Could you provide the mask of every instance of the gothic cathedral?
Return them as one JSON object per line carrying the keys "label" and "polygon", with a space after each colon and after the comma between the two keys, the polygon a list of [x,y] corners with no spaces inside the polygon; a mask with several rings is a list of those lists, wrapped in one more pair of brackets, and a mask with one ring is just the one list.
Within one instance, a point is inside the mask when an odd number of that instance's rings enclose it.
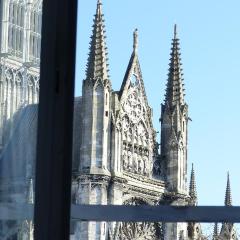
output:
{"label": "gothic cathedral", "polygon": [[[138,30],[133,31],[133,49],[121,87],[118,91],[113,91],[108,71],[109,71],[102,3],[98,0],[90,44],[90,49],[86,71],[86,76],[82,84],[82,97],[75,97],[74,114],[73,159],[72,204],[153,205],[160,205],[197,206],[197,195],[194,169],[192,168],[189,186],[187,180],[188,120],[188,106],[185,100],[184,88],[180,54],[180,45],[175,24],[170,56],[170,60],[165,99],[161,106],[160,126],[161,130],[161,140],[158,144],[152,121],[152,110],[149,106],[138,56]],[[21,202],[34,203],[34,171],[36,151],[37,109],[39,90],[39,71],[41,36],[42,0],[2,0],[0,4],[0,143],[0,203]],[[199,240],[208,239],[203,234],[200,223],[140,223],[72,222],[71,240],[74,240],[177,240]],[[31,221],[26,221],[18,225],[14,223],[8,224],[0,223],[1,229],[9,234],[9,239],[26,240],[33,240],[33,232],[34,226]],[[232,223],[223,223],[220,232],[216,223],[213,234],[213,239],[237,239],[236,231]],[[232,206],[229,175],[228,177],[225,201],[226,206]],[[19,166],[10,174],[6,174],[12,166]]]}

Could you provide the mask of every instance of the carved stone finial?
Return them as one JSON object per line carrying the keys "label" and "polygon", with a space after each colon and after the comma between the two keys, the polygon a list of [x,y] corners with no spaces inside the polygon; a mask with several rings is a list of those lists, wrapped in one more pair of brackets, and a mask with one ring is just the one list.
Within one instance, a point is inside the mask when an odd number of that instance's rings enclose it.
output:
{"label": "carved stone finial", "polygon": [[178,38],[177,37],[177,24],[175,24],[174,27],[174,39]]}
{"label": "carved stone finial", "polygon": [[197,205],[197,197],[196,184],[195,175],[194,166],[192,162],[192,167],[190,181],[189,190],[189,194],[191,198],[191,202],[193,205]]}
{"label": "carved stone finial", "polygon": [[138,29],[135,29],[133,36],[134,36],[134,43],[133,44],[134,52],[136,52],[138,48]]}
{"label": "carved stone finial", "polygon": [[102,14],[102,0],[98,0],[97,2],[97,6],[96,15],[97,15],[101,16]]}

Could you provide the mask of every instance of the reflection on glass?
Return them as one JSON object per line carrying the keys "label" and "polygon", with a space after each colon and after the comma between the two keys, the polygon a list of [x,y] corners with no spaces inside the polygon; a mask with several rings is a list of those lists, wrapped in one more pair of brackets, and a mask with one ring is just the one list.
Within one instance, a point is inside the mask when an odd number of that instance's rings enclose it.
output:
{"label": "reflection on glass", "polygon": [[0,219],[0,239],[11,239],[9,240],[22,239],[27,240],[33,239],[33,231],[34,227],[31,215],[28,206],[34,204],[35,163],[36,155],[36,142],[39,92],[39,73],[41,36],[42,0],[21,1],[17,0],[2,0],[0,3],[0,206],[8,208],[10,213]]}
{"label": "reflection on glass", "polygon": [[[225,223],[209,223],[205,224],[201,223],[161,223],[139,222],[106,222],[108,223],[92,222],[87,223],[82,221],[82,226],[88,227],[89,225],[91,230],[95,230],[97,226],[102,226],[102,229],[98,231],[92,231],[89,239],[98,239],[121,240],[169,240],[167,239],[176,240],[236,240],[240,238],[240,233],[239,224]],[[174,233],[174,230],[169,229],[168,226],[174,226],[174,225],[178,226],[179,230],[178,234]],[[166,238],[167,231],[171,231],[171,238]],[[86,238],[81,238],[79,232],[77,233],[79,234],[78,238],[74,238],[72,234],[72,239],[88,239]],[[106,232],[107,238],[103,238]]]}

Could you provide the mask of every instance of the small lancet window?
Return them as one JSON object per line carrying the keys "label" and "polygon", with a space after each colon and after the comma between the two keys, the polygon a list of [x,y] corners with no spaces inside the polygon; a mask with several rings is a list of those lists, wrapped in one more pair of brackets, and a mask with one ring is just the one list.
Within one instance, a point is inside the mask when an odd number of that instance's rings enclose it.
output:
{"label": "small lancet window", "polygon": [[185,130],[185,122],[184,120],[182,125],[183,133]]}
{"label": "small lancet window", "polygon": [[108,94],[106,92],[105,99],[105,105],[109,104],[108,103]]}

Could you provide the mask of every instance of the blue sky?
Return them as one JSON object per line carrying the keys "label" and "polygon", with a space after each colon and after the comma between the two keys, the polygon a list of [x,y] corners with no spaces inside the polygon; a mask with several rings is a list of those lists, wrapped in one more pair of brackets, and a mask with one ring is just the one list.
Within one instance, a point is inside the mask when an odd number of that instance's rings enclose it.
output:
{"label": "blue sky", "polygon": [[[188,160],[189,172],[192,161],[195,166],[199,201],[199,205],[222,205],[224,201],[227,172],[230,171],[233,200],[234,205],[240,205],[240,124],[240,112],[239,108],[240,98],[240,46],[239,42],[240,36],[240,0],[219,1],[215,0],[203,0],[199,1],[185,0],[170,0],[166,1],[156,0],[145,1],[141,0],[103,0],[103,10],[105,15],[106,25],[107,43],[109,55],[110,73],[113,89],[118,90],[123,79],[132,50],[132,32],[137,27],[139,31],[139,57],[149,103],[153,110],[153,117],[155,129],[159,131],[160,127],[158,120],[160,116],[160,105],[163,101],[168,67],[171,41],[173,34],[173,27],[176,22],[178,26],[178,35],[180,39],[184,77],[184,81],[186,89],[186,100],[189,105],[189,115],[193,121],[189,123],[189,151]],[[76,95],[81,95],[81,85],[85,75],[85,69],[94,14],[96,7],[96,0],[79,0],[77,63],[76,80]]]}

